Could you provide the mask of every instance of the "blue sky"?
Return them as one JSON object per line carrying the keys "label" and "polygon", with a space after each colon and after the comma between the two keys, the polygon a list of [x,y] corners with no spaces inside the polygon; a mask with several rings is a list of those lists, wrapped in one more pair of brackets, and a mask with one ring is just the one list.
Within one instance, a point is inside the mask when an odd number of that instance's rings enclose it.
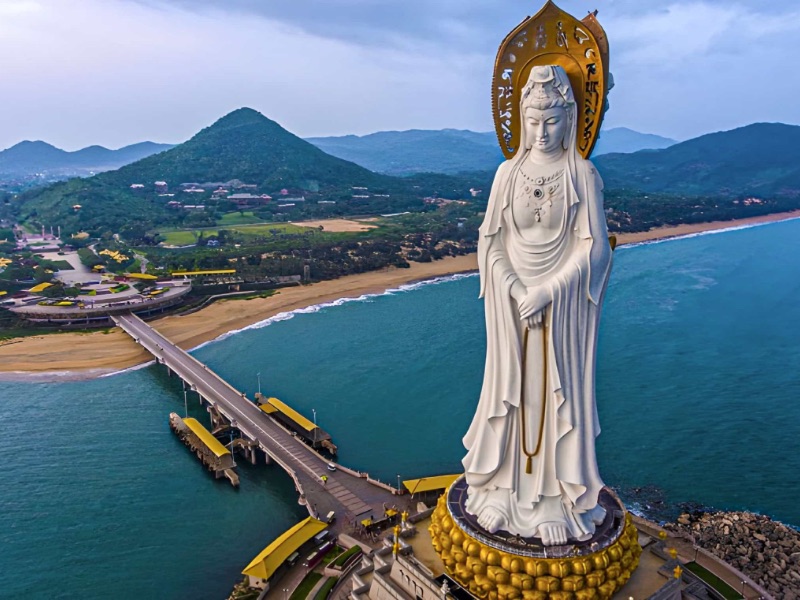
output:
{"label": "blue sky", "polygon": [[[381,130],[459,128],[490,131],[489,86],[495,52],[504,35],[524,17],[537,11],[541,3],[524,0],[153,0],[0,0],[0,149],[24,139],[43,139],[69,150],[95,143],[114,148],[146,139],[179,143],[231,110],[245,105],[257,109],[300,136],[363,134]],[[735,2],[718,0],[650,2],[639,0],[562,0],[558,5],[579,17],[596,8],[610,39],[615,86],[606,123],[683,139],[759,121],[800,122],[796,98],[800,85],[790,65],[800,28],[800,4],[791,0]]]}

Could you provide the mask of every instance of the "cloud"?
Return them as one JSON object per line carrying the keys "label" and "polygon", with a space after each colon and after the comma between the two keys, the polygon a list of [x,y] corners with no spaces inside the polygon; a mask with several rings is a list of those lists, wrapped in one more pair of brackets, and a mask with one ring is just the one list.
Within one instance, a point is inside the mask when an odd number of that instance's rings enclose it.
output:
{"label": "cloud", "polygon": [[6,0],[4,4],[0,4],[0,16],[6,18],[29,13],[37,12],[41,10],[41,6],[39,3],[32,0]]}
{"label": "cloud", "polygon": [[[449,46],[468,47],[494,51],[500,39],[527,15],[536,12],[536,2],[521,7],[518,0],[405,0],[306,0],[292,3],[257,0],[226,0],[224,7],[227,12],[261,16],[269,20],[281,22],[319,37],[328,37],[371,46],[397,45],[401,47],[414,43],[431,42],[443,48]],[[663,26],[688,20],[682,17],[685,7],[687,15],[696,12],[697,2],[679,1],[667,5],[636,0],[560,0],[557,5],[579,18],[595,8],[600,9],[601,20],[609,18],[627,21],[636,31],[638,20],[660,20]],[[779,15],[794,8],[795,0],[775,0],[769,3],[738,2],[727,0],[707,0],[701,4],[725,18],[725,12],[744,12],[762,18],[780,19]],[[153,6],[178,6],[191,11],[202,12],[220,8],[219,0],[130,0]],[[678,32],[693,33],[691,29]]]}
{"label": "cloud", "polygon": [[[177,143],[236,107],[251,106],[302,136],[364,133],[378,130],[452,127],[488,131],[492,126],[489,105],[489,83],[497,44],[526,14],[517,0],[305,0],[301,2],[267,2],[260,0],[94,0],[3,0],[0,4],[0,54],[13,59],[0,63],[4,93],[0,124],[0,148],[24,139],[42,138],[70,149],[94,143],[116,146],[147,139]],[[617,82],[606,123],[682,138],[757,121],[797,121],[791,102],[798,88],[778,57],[791,56],[800,23],[798,11],[790,0],[766,4],[688,0],[660,4],[630,0],[562,0],[561,7],[578,16],[597,6],[612,45],[612,68]]]}
{"label": "cloud", "polygon": [[[371,49],[334,39],[317,37],[284,24],[242,14],[217,11],[189,12],[170,6],[155,7],[104,0],[85,0],[69,8],[54,0],[42,0],[42,10],[0,23],[0,54],[15,55],[15,60],[2,64],[2,77],[9,82],[0,119],[0,138],[6,146],[25,138],[41,138],[71,148],[95,142],[115,146],[146,138],[162,141],[182,141],[223,114],[243,105],[254,107],[300,135],[366,133],[383,128],[458,126],[482,126],[486,98],[479,75],[486,67],[482,57],[469,53],[404,52],[395,48]],[[466,99],[456,111],[448,110],[444,101],[463,93]]]}
{"label": "cloud", "polygon": [[604,23],[612,41],[612,68],[617,86],[612,93],[613,110],[609,112],[607,123],[682,138],[689,138],[706,132],[732,128],[759,121],[797,122],[797,115],[787,100],[797,93],[798,85],[792,77],[787,76],[785,62],[776,57],[791,55],[800,27],[800,13],[793,5],[785,6],[782,12],[777,4],[769,14],[738,4],[725,5],[709,2],[677,2],[635,17],[625,14],[610,18]]}

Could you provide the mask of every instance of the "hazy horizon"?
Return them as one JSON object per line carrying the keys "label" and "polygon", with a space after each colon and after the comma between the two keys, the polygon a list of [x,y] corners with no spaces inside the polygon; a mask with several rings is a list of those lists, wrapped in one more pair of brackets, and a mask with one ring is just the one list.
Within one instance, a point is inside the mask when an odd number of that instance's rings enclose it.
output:
{"label": "hazy horizon", "polygon": [[[23,140],[42,140],[71,152],[93,144],[115,149],[138,142],[179,143],[234,109],[249,105],[303,138],[420,129],[492,130],[489,88],[497,44],[521,19],[537,11],[542,3],[516,0],[477,0],[468,5],[450,0],[360,3],[343,0],[312,0],[291,5],[243,0],[231,0],[223,6],[210,0],[77,0],[68,4],[54,0],[4,0],[0,5],[0,51],[12,59],[0,65],[5,92],[0,120],[0,148],[8,148]],[[759,122],[797,123],[797,112],[790,101],[798,85],[774,56],[790,55],[794,34],[800,30],[800,10],[789,0],[771,3],[681,0],[655,5],[627,0],[563,0],[559,6],[578,17],[597,7],[611,44],[611,69],[616,79],[605,124],[681,140]]]}
{"label": "hazy horizon", "polygon": [[[0,152],[7,150],[15,146],[25,142],[34,143],[44,143],[67,152],[76,152],[91,147],[101,146],[109,150],[114,151],[142,143],[152,143],[162,145],[177,145],[186,142],[188,139],[177,141],[165,141],[145,139],[128,143],[118,147],[110,147],[95,143],[84,146],[73,148],[66,148],[58,146],[45,139],[23,139],[13,143],[6,147],[0,147]],[[410,131],[440,131],[445,130],[470,131],[474,133],[494,135],[494,131],[487,130],[481,131],[453,128],[443,128],[437,130],[410,128],[401,130],[383,130],[359,134],[340,134],[336,136],[309,136],[303,139],[310,139],[330,137],[343,137],[351,135],[355,135],[358,137],[364,137],[381,133],[402,133]],[[659,135],[648,132],[637,131],[623,126],[615,127],[608,127],[604,126],[602,131],[608,131],[612,129],[626,129],[644,135]],[[672,138],[675,142],[685,141]]]}

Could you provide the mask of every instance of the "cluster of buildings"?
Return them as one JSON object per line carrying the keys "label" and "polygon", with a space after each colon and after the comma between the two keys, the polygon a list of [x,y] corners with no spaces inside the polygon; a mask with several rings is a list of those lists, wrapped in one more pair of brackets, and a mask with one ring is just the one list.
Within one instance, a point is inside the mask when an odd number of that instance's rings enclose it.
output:
{"label": "cluster of buildings", "polygon": [[[177,187],[181,194],[202,194],[210,192],[210,199],[216,201],[225,200],[233,203],[237,209],[256,208],[267,205],[274,201],[273,197],[265,193],[257,194],[257,184],[248,184],[235,179],[227,182],[208,182],[204,183],[190,182],[182,183]],[[304,196],[289,197],[290,191],[285,188],[280,190],[277,208],[291,207],[306,200]],[[205,210],[205,204],[175,200],[167,201],[167,207],[176,209],[180,208],[192,211]],[[153,188],[159,197],[167,197],[172,198],[176,196],[176,192],[170,192],[168,183],[164,181],[156,181]],[[134,183],[129,186],[131,190],[140,191],[147,189],[144,183]],[[321,201],[322,204],[335,204],[335,201]]]}
{"label": "cluster of buildings", "polygon": [[423,203],[430,205],[434,205],[440,207],[452,204],[465,205],[469,205],[467,201],[459,200],[447,199],[435,197],[427,197],[423,198]]}
{"label": "cluster of buildings", "polygon": [[742,204],[746,206],[765,204],[763,200],[756,197],[748,197],[741,201],[737,200],[732,201],[735,204]]}

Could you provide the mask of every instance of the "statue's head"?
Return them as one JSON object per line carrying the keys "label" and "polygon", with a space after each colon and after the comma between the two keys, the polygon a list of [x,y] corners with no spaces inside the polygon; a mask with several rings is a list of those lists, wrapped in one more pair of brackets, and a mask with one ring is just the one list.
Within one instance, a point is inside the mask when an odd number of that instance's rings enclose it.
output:
{"label": "statue's head", "polygon": [[574,133],[575,105],[574,96],[567,76],[562,67],[551,65],[533,66],[528,81],[522,91],[521,107],[523,134],[526,148],[532,152],[548,155],[562,154],[573,141]]}

